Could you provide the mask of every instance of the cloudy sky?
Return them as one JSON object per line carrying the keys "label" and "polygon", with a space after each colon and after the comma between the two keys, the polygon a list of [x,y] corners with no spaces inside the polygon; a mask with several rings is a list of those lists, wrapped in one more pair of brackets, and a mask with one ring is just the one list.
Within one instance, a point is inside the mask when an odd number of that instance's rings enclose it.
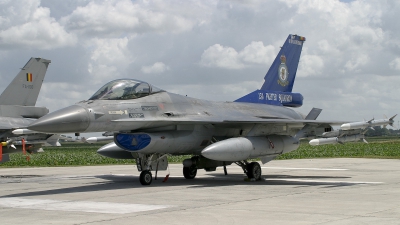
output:
{"label": "cloudy sky", "polygon": [[297,34],[306,37],[293,91],[301,93],[305,98],[304,105],[297,110],[306,114],[313,106],[324,109],[319,119],[354,120],[388,117],[400,112],[400,30],[397,23],[400,18],[400,1],[366,0],[343,1],[335,0],[248,0],[244,1],[188,0],[175,1],[159,0],[154,1],[110,0],[106,1],[84,0],[55,1],[49,0],[0,0],[0,90],[4,89],[30,57],[43,57],[51,61],[37,104],[53,111],[88,98],[106,82],[119,78],[133,78],[146,81],[168,91],[201,99],[224,101],[232,101],[261,87],[265,74],[288,34]]}

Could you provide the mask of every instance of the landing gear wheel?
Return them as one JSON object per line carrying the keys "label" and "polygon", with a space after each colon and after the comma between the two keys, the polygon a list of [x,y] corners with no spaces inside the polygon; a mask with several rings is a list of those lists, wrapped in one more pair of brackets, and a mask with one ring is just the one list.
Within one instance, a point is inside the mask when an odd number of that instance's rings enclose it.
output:
{"label": "landing gear wheel", "polygon": [[186,179],[194,179],[197,174],[197,168],[195,167],[183,167],[183,174]]}
{"label": "landing gear wheel", "polygon": [[143,185],[150,185],[152,182],[152,175],[150,171],[149,170],[145,170],[141,172],[140,177],[140,183]]}
{"label": "landing gear wheel", "polygon": [[260,164],[256,162],[251,162],[251,163],[247,165],[247,175],[249,179],[255,178],[253,179],[257,180],[261,180],[261,175],[262,173]]}

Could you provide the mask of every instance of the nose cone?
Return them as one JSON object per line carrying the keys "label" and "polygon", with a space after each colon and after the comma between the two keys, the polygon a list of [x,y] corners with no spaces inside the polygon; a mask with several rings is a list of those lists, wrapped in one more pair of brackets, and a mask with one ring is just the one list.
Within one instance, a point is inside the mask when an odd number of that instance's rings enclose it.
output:
{"label": "nose cone", "polygon": [[89,124],[89,116],[87,111],[82,107],[77,105],[73,105],[63,109],[50,113],[40,118],[31,124],[28,129],[40,132],[49,133],[67,133],[74,132],[72,133],[84,132],[88,128]]}

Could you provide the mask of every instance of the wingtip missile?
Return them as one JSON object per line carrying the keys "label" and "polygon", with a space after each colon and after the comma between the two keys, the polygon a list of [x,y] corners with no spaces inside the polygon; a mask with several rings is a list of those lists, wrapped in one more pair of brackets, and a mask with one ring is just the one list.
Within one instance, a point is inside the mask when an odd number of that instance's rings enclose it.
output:
{"label": "wingtip missile", "polygon": [[397,114],[392,117],[388,119],[377,119],[379,120],[374,119],[367,121],[355,122],[342,124],[341,127],[342,130],[347,130],[362,129],[371,128],[375,126],[386,126],[388,125],[393,126],[394,120],[393,120],[397,115]]}

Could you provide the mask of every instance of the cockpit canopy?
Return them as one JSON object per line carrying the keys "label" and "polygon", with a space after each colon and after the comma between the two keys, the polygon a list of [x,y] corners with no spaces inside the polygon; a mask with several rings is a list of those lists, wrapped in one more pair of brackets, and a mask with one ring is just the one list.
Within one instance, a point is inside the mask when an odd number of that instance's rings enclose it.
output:
{"label": "cockpit canopy", "polygon": [[131,79],[119,79],[110,82],[106,84],[97,91],[89,100],[120,100],[135,99],[143,97],[160,92],[164,92],[164,90],[158,88],[150,85],[148,83],[137,80]]}

